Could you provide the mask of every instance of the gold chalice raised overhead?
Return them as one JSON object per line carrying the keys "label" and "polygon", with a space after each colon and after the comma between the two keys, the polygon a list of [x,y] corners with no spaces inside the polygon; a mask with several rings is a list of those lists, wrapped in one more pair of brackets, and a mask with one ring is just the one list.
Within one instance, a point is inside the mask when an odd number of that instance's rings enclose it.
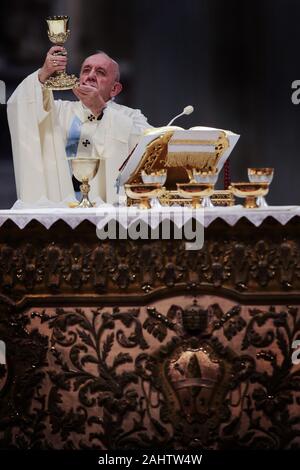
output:
{"label": "gold chalice raised overhead", "polygon": [[[210,183],[201,183],[191,182],[189,183],[177,183],[177,190],[178,194],[184,198],[188,199],[192,199],[192,208],[196,209],[203,207],[209,207],[211,206],[206,206],[204,202],[205,198],[209,198],[213,194],[214,190],[214,184]],[[200,203],[200,199],[202,199],[202,203]]]}
{"label": "gold chalice raised overhead", "polygon": [[229,188],[235,196],[241,198],[245,198],[244,207],[247,208],[257,208],[258,206],[257,202],[257,198],[265,196],[269,190],[269,183],[265,182],[258,183],[244,182],[231,183]]}
{"label": "gold chalice raised overhead", "polygon": [[83,208],[87,208],[94,207],[94,204],[90,201],[88,196],[90,189],[89,183],[96,175],[98,171],[100,162],[100,158],[85,158],[76,157],[68,159],[71,160],[73,174],[77,180],[81,182],[80,189],[82,196],[81,201],[77,204],[70,204],[71,207]]}
{"label": "gold chalice raised overhead", "polygon": [[151,207],[149,199],[158,198],[161,196],[164,190],[161,183],[151,183],[145,184],[140,183],[136,184],[125,184],[125,191],[127,196],[133,200],[139,203],[139,209],[150,209]]}
{"label": "gold chalice raised overhead", "polygon": [[[48,30],[48,36],[51,42],[57,46],[61,46],[65,43],[68,38],[70,31],[68,28],[69,18],[68,16],[55,16],[47,18]],[[79,82],[78,78],[74,75],[69,75],[64,71],[58,71],[50,77],[48,79],[43,86],[48,89],[59,91],[64,90],[68,90],[74,88]],[[66,55],[66,52],[59,52],[53,55]]]}

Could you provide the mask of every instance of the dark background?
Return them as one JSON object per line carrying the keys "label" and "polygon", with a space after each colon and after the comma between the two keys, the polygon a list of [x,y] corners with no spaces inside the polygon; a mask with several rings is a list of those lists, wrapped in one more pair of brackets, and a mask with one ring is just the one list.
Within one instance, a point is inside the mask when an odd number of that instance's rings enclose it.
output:
{"label": "dark background", "polygon": [[[186,105],[192,104],[196,111],[190,116],[181,118],[176,124],[186,128],[199,125],[229,129],[242,135],[231,156],[232,180],[247,180],[247,166],[271,166],[276,169],[268,200],[273,204],[300,204],[299,182],[299,142],[300,107],[291,102],[293,80],[300,79],[300,0],[125,0],[64,0],[59,1],[39,0],[5,0],[0,3],[0,78],[7,83],[7,98],[20,81],[40,66],[48,49],[51,45],[47,37],[45,17],[52,14],[66,14],[70,16],[71,37],[66,44],[69,54],[69,72],[78,72],[81,60],[98,49],[104,50],[120,62],[124,90],[118,101],[128,106],[140,108],[153,126],[164,125]],[[0,208],[9,208],[16,199],[9,136],[7,128],[5,106],[0,108]]]}

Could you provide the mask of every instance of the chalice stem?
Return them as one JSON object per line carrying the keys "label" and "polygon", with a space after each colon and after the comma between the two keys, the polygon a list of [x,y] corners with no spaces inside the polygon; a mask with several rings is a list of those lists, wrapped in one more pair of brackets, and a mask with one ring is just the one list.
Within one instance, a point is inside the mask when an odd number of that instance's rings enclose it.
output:
{"label": "chalice stem", "polygon": [[192,207],[193,209],[197,209],[201,208],[201,204],[199,198],[200,200],[199,196],[192,196]]}
{"label": "chalice stem", "polygon": [[77,207],[81,207],[85,208],[89,207],[93,207],[93,205],[89,199],[88,195],[90,190],[90,185],[88,184],[88,180],[83,180],[82,184],[80,186],[80,190],[82,194],[82,197],[80,202]]}

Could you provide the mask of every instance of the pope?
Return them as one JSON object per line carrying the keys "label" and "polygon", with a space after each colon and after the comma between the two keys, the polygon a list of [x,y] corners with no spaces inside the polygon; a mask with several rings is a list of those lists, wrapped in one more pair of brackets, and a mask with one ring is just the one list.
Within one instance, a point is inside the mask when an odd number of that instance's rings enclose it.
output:
{"label": "pope", "polygon": [[94,198],[98,196],[105,202],[113,203],[117,201],[116,181],[119,168],[137,144],[144,130],[150,127],[145,117],[140,111],[116,103],[114,99],[122,90],[118,63],[101,50],[86,58],[81,66],[79,85],[73,89],[76,101],[55,100],[52,91],[42,86],[54,72],[65,70],[67,63],[67,55],[57,55],[60,51],[66,52],[63,47],[55,46],[48,51],[43,66],[37,71],[27,77],[17,88],[7,103],[8,120],[11,134],[17,194],[19,199],[28,203],[34,203],[43,198],[56,202],[60,202],[74,195],[71,168],[68,159],[80,156],[101,158],[100,171],[91,183],[90,197]]}

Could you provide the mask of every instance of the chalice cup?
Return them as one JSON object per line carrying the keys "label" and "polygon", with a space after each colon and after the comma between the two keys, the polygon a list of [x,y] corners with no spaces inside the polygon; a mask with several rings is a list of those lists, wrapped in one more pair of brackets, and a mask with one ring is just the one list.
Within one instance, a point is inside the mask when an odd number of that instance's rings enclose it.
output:
{"label": "chalice cup", "polygon": [[269,189],[269,183],[265,182],[254,183],[248,182],[236,182],[231,184],[229,188],[234,195],[235,196],[241,198],[245,198],[244,207],[250,209],[259,207],[257,201],[258,197],[264,197],[268,193]]}
{"label": "chalice cup", "polygon": [[[53,16],[46,19],[48,26],[48,37],[52,43],[58,46],[62,46],[67,40],[71,31],[68,29],[69,17],[67,16]],[[48,78],[48,79],[43,85],[46,89],[50,89],[55,91],[59,91],[72,89],[79,84],[78,78],[74,75],[69,75],[64,71],[58,71]],[[58,52],[53,55],[66,55],[66,52]]]}
{"label": "chalice cup", "polygon": [[[186,199],[193,199],[191,204],[193,209],[201,208],[206,207],[211,207],[206,205],[205,199],[206,198],[210,198],[214,191],[214,184],[210,183],[201,183],[192,182],[188,183],[177,183],[177,191],[180,196]],[[199,202],[201,198],[202,202]]]}
{"label": "chalice cup", "polygon": [[146,184],[140,183],[135,184],[125,184],[125,190],[127,197],[135,201],[139,204],[139,209],[151,209],[150,200],[154,198],[159,198],[163,193],[164,189],[161,183],[150,183]]}
{"label": "chalice cup", "polygon": [[[210,170],[198,170],[194,168],[192,170],[188,171],[188,175],[191,183],[207,183],[213,185],[213,190],[218,178],[218,173],[216,169]],[[201,206],[207,208],[213,208],[214,206],[212,202],[211,203],[210,195],[204,195],[202,199],[202,203]]]}
{"label": "chalice cup", "polygon": [[[262,182],[270,184],[272,182],[274,173],[274,168],[248,168],[248,177],[250,182],[254,183],[258,183]],[[257,203],[258,207],[268,207],[268,203],[266,201],[264,196],[259,196],[257,199]]]}
{"label": "chalice cup", "polygon": [[98,171],[100,163],[100,158],[84,158],[76,157],[68,160],[71,160],[73,174],[76,179],[82,183],[80,186],[81,195],[82,195],[80,202],[76,204],[71,204],[71,207],[84,208],[89,208],[94,207],[95,204],[90,201],[89,196],[90,187],[89,183],[96,175]]}
{"label": "chalice cup", "polygon": [[[162,187],[165,183],[167,178],[167,171],[163,169],[161,170],[151,171],[150,173],[146,173],[143,169],[141,172],[141,177],[144,184],[154,183],[158,183],[162,185]],[[161,207],[161,205],[157,197],[153,198],[150,200],[151,207]]]}

